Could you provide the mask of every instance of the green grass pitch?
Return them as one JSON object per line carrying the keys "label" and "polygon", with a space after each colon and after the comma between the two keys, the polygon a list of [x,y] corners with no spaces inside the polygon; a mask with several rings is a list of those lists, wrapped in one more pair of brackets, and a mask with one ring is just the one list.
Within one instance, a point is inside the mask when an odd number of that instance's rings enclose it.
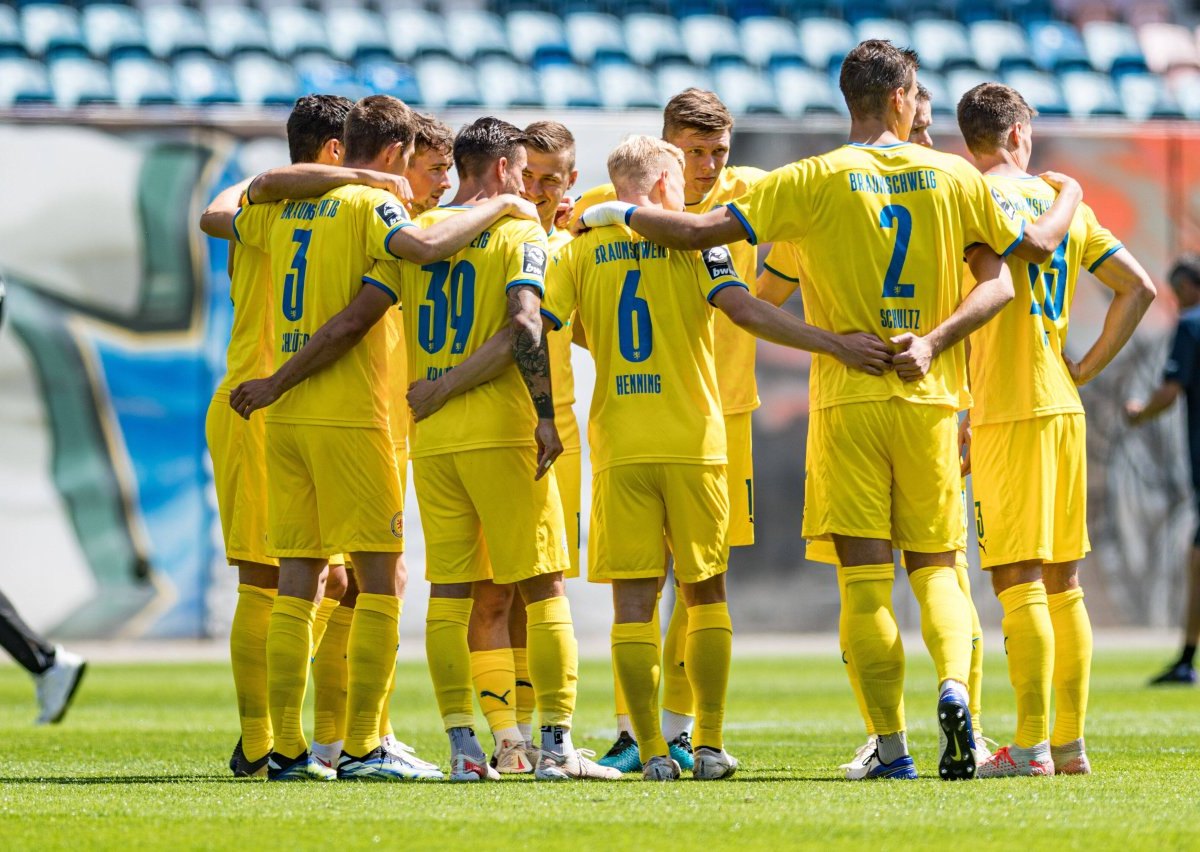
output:
{"label": "green grass pitch", "polygon": [[[228,778],[226,761],[237,735],[229,670],[221,664],[93,665],[64,725],[38,730],[28,724],[35,714],[28,676],[14,666],[0,667],[0,844],[7,849],[169,848],[174,849],[504,848],[787,848],[845,846],[976,848],[1200,848],[1200,692],[1190,689],[1147,690],[1142,684],[1165,655],[1097,653],[1087,734],[1094,776],[948,783],[936,779],[932,670],[919,645],[910,649],[907,706],[912,750],[923,778],[916,782],[841,782],[836,769],[862,740],[861,726],[838,659],[799,657],[734,661],[726,747],[741,759],[743,770],[728,782],[657,785],[642,782],[545,784],[522,778],[482,785],[278,784]],[[401,664],[393,714],[400,734],[427,757],[446,760],[427,674],[418,663]],[[603,753],[611,740],[611,679],[605,662],[583,664],[575,742]],[[1011,736],[1015,713],[1002,656],[989,656],[984,698],[984,731],[1002,741]]]}

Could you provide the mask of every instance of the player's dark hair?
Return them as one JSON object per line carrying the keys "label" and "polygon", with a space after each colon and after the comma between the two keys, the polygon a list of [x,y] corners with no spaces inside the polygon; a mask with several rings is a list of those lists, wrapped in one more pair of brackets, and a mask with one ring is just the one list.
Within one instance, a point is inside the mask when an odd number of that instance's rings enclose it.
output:
{"label": "player's dark hair", "polygon": [[684,90],[671,98],[664,109],[663,138],[669,138],[680,132],[692,131],[704,135],[714,135],[732,129],[734,120],[727,107],[714,92],[692,87]]}
{"label": "player's dark hair", "polygon": [[926,103],[931,102],[932,98],[931,92],[922,84],[918,83],[917,97],[919,102],[924,102]]}
{"label": "player's dark hair", "polygon": [[460,129],[454,140],[453,155],[456,169],[460,177],[474,177],[480,175],[500,158],[512,159],[519,149],[527,140],[526,134],[513,124],[491,116],[484,116]]}
{"label": "player's dark hair", "polygon": [[569,152],[569,169],[573,170],[575,166],[576,143],[573,134],[565,125],[555,121],[544,120],[532,123],[523,130],[526,140],[525,147],[544,154],[555,154],[563,152]]}
{"label": "player's dark hair", "polygon": [[1172,267],[1168,277],[1172,287],[1177,289],[1185,279],[1194,287],[1200,288],[1200,254],[1194,253],[1187,253],[1178,257]]}
{"label": "player's dark hair", "polygon": [[968,148],[975,155],[985,155],[1004,147],[1008,133],[1015,123],[1029,123],[1037,114],[1037,110],[1030,106],[1019,92],[1011,87],[998,83],[990,82],[981,84],[971,89],[962,96],[957,107],[957,116],[959,127]]}
{"label": "player's dark hair", "polygon": [[386,95],[372,95],[359,100],[347,114],[343,139],[346,161],[352,163],[363,163],[372,161],[386,148],[397,143],[406,148],[413,142],[415,131],[414,113],[402,100]]}
{"label": "player's dark hair", "polygon": [[330,139],[342,139],[346,118],[354,104],[347,98],[341,96],[316,94],[303,96],[297,100],[287,121],[286,129],[291,163],[307,163],[316,161],[322,149]]}
{"label": "player's dark hair", "polygon": [[847,54],[841,66],[839,85],[852,117],[865,118],[882,116],[889,98],[896,89],[907,88],[913,82],[919,63],[917,53],[909,48],[902,49],[885,40],[868,40],[860,43]]}
{"label": "player's dark hair", "polygon": [[432,115],[419,113],[414,113],[415,131],[414,148],[418,151],[425,149],[431,149],[443,154],[451,154],[453,147],[454,134],[450,127]]}

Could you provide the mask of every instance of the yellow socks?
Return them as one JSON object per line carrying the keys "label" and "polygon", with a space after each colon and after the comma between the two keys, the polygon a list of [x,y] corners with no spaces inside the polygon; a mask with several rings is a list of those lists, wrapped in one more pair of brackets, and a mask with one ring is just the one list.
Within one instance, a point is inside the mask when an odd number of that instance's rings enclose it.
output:
{"label": "yellow socks", "polygon": [[347,662],[348,689],[347,697],[346,732],[343,750],[353,757],[365,756],[379,746],[380,718],[390,676],[394,674],[398,632],[398,620],[403,601],[392,595],[360,593],[357,599],[348,643]]}
{"label": "yellow socks", "polygon": [[431,598],[427,612],[426,639],[427,658],[435,694],[445,730],[457,727],[473,727],[475,723],[472,695],[471,667],[467,633],[473,603],[472,599]]}
{"label": "yellow socks", "polygon": [[892,604],[893,564],[844,567],[845,589],[842,605],[846,612],[849,655],[854,662],[870,716],[872,728],[877,735],[891,734],[905,730],[903,695],[905,664],[903,648]]}
{"label": "yellow socks", "polygon": [[554,726],[570,727],[576,704],[578,675],[578,647],[574,634],[569,602],[565,596],[559,596],[527,605],[527,659],[541,727]]}
{"label": "yellow socks", "polygon": [[619,683],[628,703],[627,708],[638,744],[642,762],[646,763],[653,757],[668,754],[668,745],[662,734],[659,718],[658,698],[661,669],[660,638],[656,623],[652,621],[641,623],[619,623],[612,626],[611,637],[613,663]]}
{"label": "yellow socks", "polygon": [[[868,736],[875,735],[874,728],[862,689],[860,678],[852,656],[849,652],[848,635],[848,609],[844,605],[840,607],[838,628],[839,632],[839,642],[842,658],[853,693]],[[838,564],[837,572],[840,600],[845,601],[845,569]]]}
{"label": "yellow socks", "polygon": [[318,744],[331,745],[344,740],[347,697],[347,646],[355,609],[339,606],[330,613],[320,646],[316,648],[313,659],[314,705],[314,739]]}
{"label": "yellow socks", "polygon": [[515,715],[518,727],[527,741],[530,740],[536,699],[529,673],[527,648],[512,648],[514,670],[515,694]]}
{"label": "yellow socks", "polygon": [[948,679],[961,683],[965,690],[968,682],[971,662],[970,645],[971,626],[969,612],[954,568],[933,566],[917,570],[909,575],[909,580],[920,608],[923,639],[934,662],[939,685]]}
{"label": "yellow socks", "polygon": [[1048,739],[1051,682],[1055,643],[1055,638],[1048,609],[1045,586],[1040,580],[1013,586],[997,594],[1004,613],[1002,624],[1010,678],[1016,696],[1017,720],[1015,743],[1019,748],[1030,748]]}
{"label": "yellow socks", "polygon": [[[381,739],[388,736],[394,736],[394,730],[390,721],[390,705],[392,697],[394,693],[396,680],[395,659],[393,655],[393,661],[386,689],[380,717],[379,728],[379,735]],[[397,648],[399,639],[397,635]]]}
{"label": "yellow socks", "polygon": [[1048,596],[1049,612],[1054,634],[1054,662],[1053,685],[1056,695],[1055,719],[1051,739],[1051,746],[1061,746],[1083,737],[1088,699],[1093,643],[1092,631],[1081,588],[1075,588],[1061,593]]}
{"label": "yellow socks", "polygon": [[971,715],[974,729],[977,734],[982,730],[981,717],[982,684],[983,666],[983,640],[981,623],[972,598],[966,554],[960,550],[957,555],[956,566],[958,584],[968,603],[971,622],[971,654],[968,686],[968,708]]}
{"label": "yellow socks", "polygon": [[274,738],[273,751],[289,758],[298,757],[308,749],[302,728],[302,715],[311,649],[312,630],[317,608],[315,603],[296,597],[277,595],[271,612],[267,636],[266,649],[271,725]]}
{"label": "yellow socks", "polygon": [[731,658],[732,627],[727,602],[692,606],[688,612],[688,625],[685,655],[687,673],[695,699],[696,717],[694,740],[697,747],[704,746],[719,750],[723,748],[723,725]]}
{"label": "yellow socks", "polygon": [[243,751],[249,761],[255,761],[272,750],[272,731],[268,698],[268,673],[266,648],[269,624],[276,591],[241,583],[238,587],[238,598],[230,633],[230,655],[240,722]]}
{"label": "yellow socks", "polygon": [[513,650],[509,648],[470,652],[470,663],[473,683],[479,702],[492,732],[499,738],[501,731],[510,736],[512,730],[517,729],[515,664]]}
{"label": "yellow socks", "polygon": [[312,652],[314,657],[318,652],[332,614],[339,606],[339,601],[325,596],[318,605],[313,630]]}
{"label": "yellow socks", "polygon": [[685,653],[689,632],[688,609],[678,588],[675,594],[675,601],[663,644],[663,666],[662,670],[663,692],[662,709],[684,716],[692,716],[696,715],[693,693],[686,666]]}

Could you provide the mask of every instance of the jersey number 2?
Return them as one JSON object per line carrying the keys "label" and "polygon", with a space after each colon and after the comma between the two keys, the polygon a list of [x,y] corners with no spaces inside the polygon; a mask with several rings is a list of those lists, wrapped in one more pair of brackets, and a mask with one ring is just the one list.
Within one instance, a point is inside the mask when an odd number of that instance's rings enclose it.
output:
{"label": "jersey number 2", "polygon": [[292,239],[297,246],[291,264],[291,271],[285,275],[282,302],[282,312],[285,318],[294,323],[302,317],[307,262],[306,257],[312,234],[311,230],[295,229]]}
{"label": "jersey number 2", "polygon": [[635,295],[640,282],[641,270],[629,270],[627,274],[621,292],[618,308],[618,337],[620,353],[625,360],[636,363],[646,360],[651,354],[653,346],[653,334],[649,306],[646,300]]}
{"label": "jersey number 2", "polygon": [[899,205],[887,205],[880,211],[879,226],[886,229],[896,228],[896,236],[892,256],[883,281],[882,298],[914,298],[916,285],[899,283],[908,251],[912,227],[912,217],[907,208]]}
{"label": "jersey number 2", "polygon": [[[423,266],[422,270],[432,275],[426,296],[427,301],[420,305],[418,315],[418,342],[426,352],[433,354],[443,350],[451,329],[455,332],[451,347],[451,354],[461,354],[465,349],[474,319],[475,301],[474,297],[475,271],[471,263],[464,260],[451,267],[450,261],[442,261]],[[446,287],[449,281],[449,293]]]}

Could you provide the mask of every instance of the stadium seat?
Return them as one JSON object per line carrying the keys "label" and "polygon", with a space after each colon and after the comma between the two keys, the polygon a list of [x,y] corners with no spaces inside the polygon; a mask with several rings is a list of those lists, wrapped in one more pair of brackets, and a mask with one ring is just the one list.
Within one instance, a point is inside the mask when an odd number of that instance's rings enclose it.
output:
{"label": "stadium seat", "polygon": [[242,54],[255,52],[268,54],[272,53],[272,43],[264,16],[257,10],[233,4],[222,4],[209,7],[206,13],[210,47],[214,55],[221,58],[229,59]]}
{"label": "stadium seat", "polygon": [[840,98],[833,88],[826,74],[808,68],[793,66],[783,66],[774,70],[773,75],[780,112],[790,117],[800,117],[815,113],[830,113],[837,112]]}
{"label": "stadium seat", "polygon": [[319,93],[339,95],[356,101],[375,92],[365,86],[355,68],[324,53],[310,52],[298,56],[290,63],[300,80],[301,94]]}
{"label": "stadium seat", "polygon": [[24,105],[40,105],[52,103],[54,98],[44,64],[31,58],[16,56],[0,57],[0,109]]}
{"label": "stadium seat", "polygon": [[1020,26],[1010,22],[988,20],[973,23],[970,28],[970,39],[972,52],[978,65],[985,70],[992,72],[1002,72],[1017,68],[1030,68],[1034,66],[1031,47],[1025,32]]}
{"label": "stadium seat", "polygon": [[359,62],[356,70],[359,83],[369,91],[382,94],[388,94],[401,99],[412,105],[422,104],[422,95],[413,68],[407,64],[399,63],[380,55],[372,55]]}
{"label": "stadium seat", "polygon": [[785,65],[794,65],[803,62],[797,30],[789,21],[783,18],[762,16],[746,18],[740,25],[742,43],[745,57],[752,63],[761,67],[773,68]]}
{"label": "stadium seat", "polygon": [[188,53],[180,56],[175,60],[174,67],[175,85],[181,103],[185,105],[232,104],[238,102],[238,93],[227,65],[209,56],[197,53]]}
{"label": "stadium seat", "polygon": [[676,21],[668,16],[646,13],[629,14],[625,19],[625,34],[630,56],[641,65],[649,67],[662,63],[674,62],[687,59],[687,53],[684,47]]}
{"label": "stadium seat", "polygon": [[934,71],[946,71],[962,67],[973,68],[977,65],[966,28],[957,22],[935,19],[922,19],[913,23],[911,30],[912,40],[911,45],[919,52],[921,67]]}
{"label": "stadium seat", "polygon": [[1161,77],[1147,72],[1139,73],[1131,72],[1120,76],[1115,81],[1125,115],[1132,120],[1141,121],[1148,119],[1174,119],[1183,118],[1184,114],[1174,96],[1168,89]]}
{"label": "stadium seat", "polygon": [[819,71],[836,71],[846,55],[857,43],[853,29],[845,21],[829,18],[810,18],[800,22],[798,26],[800,50],[801,54],[809,66]]}
{"label": "stadium seat", "polygon": [[597,83],[603,107],[611,109],[642,108],[658,109],[663,104],[658,96],[656,82],[654,76],[645,70],[629,63],[607,62],[596,66]]}
{"label": "stadium seat", "polygon": [[943,76],[932,72],[920,71],[919,76],[919,82],[930,92],[932,109],[935,114],[954,114],[958,104],[950,98],[948,86]]}
{"label": "stadium seat", "polygon": [[463,9],[454,12],[451,21],[455,37],[450,40],[450,48],[454,56],[464,62],[474,62],[487,56],[512,57],[502,19],[493,14],[479,10]]}
{"label": "stadium seat", "polygon": [[72,109],[81,106],[114,103],[114,94],[108,68],[104,63],[89,57],[73,55],[51,60],[48,64],[49,76],[54,91],[55,103],[59,108]]}
{"label": "stadium seat", "polygon": [[1055,76],[1047,72],[1031,69],[1014,69],[1006,73],[1004,82],[1021,93],[1028,103],[1045,116],[1061,116],[1067,114],[1067,105],[1061,88]]}
{"label": "stadium seat", "polygon": [[706,66],[728,61],[742,62],[743,53],[738,28],[732,19],[723,16],[695,14],[681,20],[680,30],[688,57],[697,65]]}
{"label": "stadium seat", "polygon": [[275,54],[282,59],[291,59],[302,54],[315,53],[331,53],[330,43],[323,18],[316,11],[297,6],[272,6],[266,14]]}
{"label": "stadium seat", "polygon": [[1060,77],[1069,114],[1074,117],[1111,116],[1123,116],[1124,112],[1120,99],[1110,78],[1102,74],[1089,71],[1067,71]]}
{"label": "stadium seat", "polygon": [[713,71],[715,91],[734,114],[774,113],[779,114],[781,110],[772,82],[763,71],[744,65],[726,64],[715,67]]}
{"label": "stadium seat", "polygon": [[1055,11],[1051,0],[997,0],[997,7],[1005,17],[1026,26],[1030,26],[1036,23],[1049,22],[1055,19]]}
{"label": "stadium seat", "polygon": [[1032,57],[1036,66],[1044,70],[1060,73],[1072,70],[1088,70],[1091,66],[1082,39],[1074,28],[1064,23],[1052,21],[1041,21],[1031,24],[1028,29]]}
{"label": "stadium seat", "polygon": [[89,51],[93,57],[107,61],[121,55],[133,54],[147,55],[149,50],[139,11],[127,6],[110,3],[98,3],[84,7],[82,14],[82,27]]}
{"label": "stadium seat", "polygon": [[1005,13],[1001,11],[997,4],[997,0],[947,0],[947,9],[950,17],[968,26],[981,22],[990,21],[1000,21],[1006,18]]}
{"label": "stadium seat", "polygon": [[417,61],[415,65],[417,80],[420,87],[424,104],[434,110],[452,106],[465,106],[476,107],[482,105],[482,99],[472,70],[447,57],[435,56],[428,56]]}
{"label": "stadium seat", "polygon": [[413,8],[397,8],[386,12],[386,24],[389,41],[396,56],[404,60],[408,60],[437,55],[449,56],[448,37],[441,17],[423,9]]}
{"label": "stadium seat", "polygon": [[897,19],[872,17],[859,20],[854,28],[855,44],[865,40],[874,39],[883,39],[888,40],[898,47],[913,47],[911,31],[905,23]]}
{"label": "stadium seat", "polygon": [[300,94],[299,80],[289,65],[265,54],[252,53],[239,56],[231,62],[232,72],[241,102],[246,105],[259,106],[291,106]]}
{"label": "stadium seat", "polygon": [[597,108],[602,104],[595,80],[588,69],[574,64],[552,64],[542,68],[537,76],[544,105],[550,108],[569,108],[574,107]]}
{"label": "stadium seat", "polygon": [[348,6],[327,9],[325,18],[331,52],[336,58],[349,62],[358,62],[371,57],[391,58],[392,53],[382,16],[365,9]]}
{"label": "stadium seat", "polygon": [[727,12],[740,22],[744,22],[756,18],[772,17],[779,14],[778,4],[769,0],[739,0],[739,2],[733,2]]}
{"label": "stadium seat", "polygon": [[578,63],[586,65],[614,60],[628,60],[628,51],[626,46],[625,33],[620,19],[613,15],[596,12],[578,12],[567,15],[565,19],[565,32],[572,59]]}
{"label": "stadium seat", "polygon": [[86,50],[81,28],[79,14],[75,8],[64,4],[44,3],[34,3],[23,7],[20,12],[25,47],[30,55],[48,59],[56,55],[84,54]]}
{"label": "stadium seat", "polygon": [[540,65],[548,63],[571,63],[571,55],[561,19],[550,13],[527,11],[517,11],[509,14],[506,20],[506,27],[510,51],[518,59],[528,64]]}
{"label": "stadium seat", "polygon": [[888,18],[890,14],[885,0],[846,0],[842,4],[842,14],[848,22],[856,25],[864,21]]}
{"label": "stadium seat", "polygon": [[128,108],[138,108],[146,106],[176,104],[178,100],[170,69],[164,62],[147,57],[133,55],[115,58],[111,64],[111,72],[114,96],[118,105]]}
{"label": "stadium seat", "polygon": [[196,10],[188,7],[165,4],[152,6],[144,9],[143,16],[145,29],[152,54],[163,59],[174,59],[184,54],[195,53],[207,54],[209,50],[209,41],[202,18]]}
{"label": "stadium seat", "polygon": [[1134,30],[1125,24],[1106,21],[1094,21],[1085,24],[1082,30],[1083,39],[1090,63],[1095,70],[1117,76],[1127,73],[1146,72],[1146,62]]}
{"label": "stadium seat", "polygon": [[673,96],[688,88],[693,87],[713,91],[714,85],[708,71],[684,62],[667,62],[659,66],[656,71],[658,96],[660,104],[665,104]]}
{"label": "stadium seat", "polygon": [[1181,25],[1170,23],[1148,23],[1141,26],[1138,32],[1139,42],[1149,69],[1160,74],[1176,68],[1200,68],[1200,50],[1189,29]]}
{"label": "stadium seat", "polygon": [[24,56],[25,50],[19,20],[16,12],[11,6],[0,6],[0,58],[12,56]]}
{"label": "stadium seat", "polygon": [[485,107],[497,108],[524,107],[541,107],[542,97],[535,75],[531,74],[528,67],[511,59],[498,56],[492,56],[481,59],[477,66],[478,86]]}
{"label": "stadium seat", "polygon": [[1185,69],[1170,76],[1169,81],[1170,88],[1185,117],[1191,120],[1200,120],[1200,70],[1192,69]]}
{"label": "stadium seat", "polygon": [[977,69],[955,69],[945,75],[946,95],[956,111],[958,102],[967,91],[982,83],[992,80],[991,75]]}

